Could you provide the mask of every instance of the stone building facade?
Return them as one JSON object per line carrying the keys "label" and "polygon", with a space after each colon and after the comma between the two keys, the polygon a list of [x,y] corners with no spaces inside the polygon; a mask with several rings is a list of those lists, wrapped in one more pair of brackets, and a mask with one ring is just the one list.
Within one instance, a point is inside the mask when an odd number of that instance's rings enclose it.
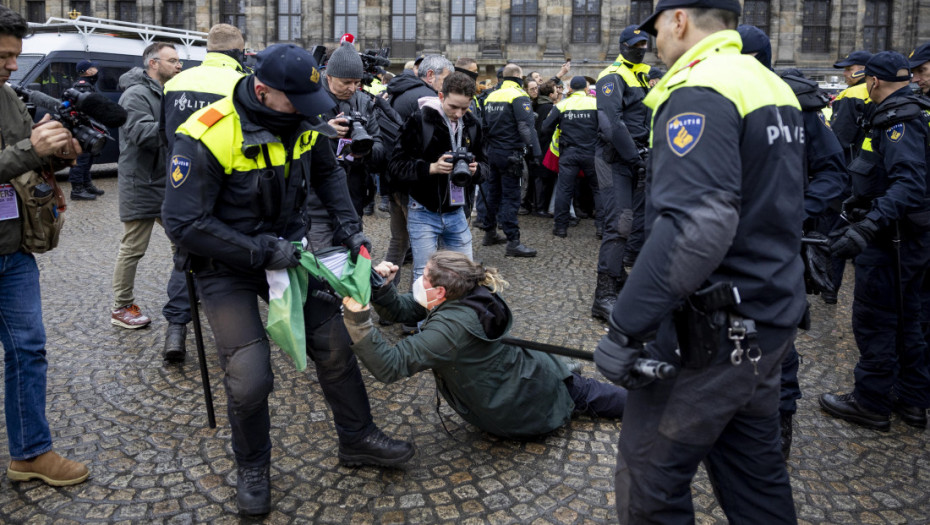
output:
{"label": "stone building facade", "polygon": [[[51,16],[66,17],[72,12],[98,17],[202,31],[219,21],[234,23],[244,30],[248,47],[257,50],[277,41],[295,42],[307,47],[318,44],[334,45],[344,31],[357,34],[361,49],[389,47],[396,68],[419,54],[442,53],[452,59],[467,55],[476,58],[488,76],[506,59],[522,64],[526,70],[541,70],[544,74],[553,72],[570,56],[574,73],[593,75],[618,55],[618,35],[626,25],[641,21],[653,9],[653,0],[82,0],[11,0],[7,4],[35,22]],[[744,15],[740,22],[756,24],[771,35],[775,67],[799,66],[815,76],[835,74],[830,65],[853,49],[892,49],[907,53],[918,44],[930,40],[930,0],[744,0]],[[655,55],[646,58],[657,64]]]}

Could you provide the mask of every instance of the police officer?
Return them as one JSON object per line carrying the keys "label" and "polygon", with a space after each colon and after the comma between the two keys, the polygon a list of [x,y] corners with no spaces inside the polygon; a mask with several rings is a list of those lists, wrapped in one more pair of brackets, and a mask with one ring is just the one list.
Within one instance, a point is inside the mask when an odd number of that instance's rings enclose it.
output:
{"label": "police officer", "polygon": [[836,257],[855,258],[855,286],[852,322],[860,357],[855,370],[855,385],[851,394],[822,394],[819,404],[829,415],[884,432],[890,429],[890,412],[895,412],[909,425],[925,429],[927,421],[926,410],[930,405],[930,372],[927,360],[927,347],[919,328],[920,301],[919,289],[930,258],[930,199],[926,194],[929,152],[928,143],[929,102],[909,91],[910,75],[907,60],[900,53],[886,51],[875,54],[865,66],[865,79],[869,96],[875,105],[859,155],[849,167],[854,196],[844,203],[845,216],[851,223],[832,238],[831,250]]}
{"label": "police officer", "polygon": [[[270,511],[270,468],[271,448],[268,397],[273,385],[269,343],[260,318],[256,296],[267,299],[268,289],[265,271],[298,266],[294,244],[307,234],[310,210],[308,187],[314,188],[331,219],[331,243],[346,245],[355,257],[368,240],[361,232],[358,218],[352,206],[342,172],[326,139],[311,128],[307,118],[328,111],[334,102],[321,85],[321,75],[310,53],[292,44],[276,44],[258,54],[255,73],[238,81],[232,95],[197,112],[179,128],[171,162],[172,170],[162,215],[171,238],[190,254],[207,316],[213,327],[227,391],[233,450],[238,467],[237,502],[242,514],[263,514]],[[411,458],[414,452],[412,444],[387,438],[373,423],[364,383],[345,331],[337,302],[324,299],[331,291],[314,279],[304,309],[308,345],[326,401],[331,406],[339,441],[338,457],[345,464],[397,465]]]}
{"label": "police officer", "polygon": [[595,178],[589,176],[595,172],[594,159],[594,151],[589,147],[597,140],[598,134],[597,107],[596,100],[587,94],[588,81],[582,76],[574,76],[570,82],[571,94],[564,100],[555,105],[543,123],[540,131],[540,135],[551,135],[557,127],[561,130],[559,141],[560,156],[558,178],[555,197],[555,216],[553,234],[558,237],[567,237],[567,230],[569,223],[569,208],[571,204],[579,171],[583,171],[591,181],[595,181],[592,186],[597,213],[597,231],[601,230],[602,218],[601,201]]}
{"label": "police officer", "polygon": [[[170,157],[175,139],[175,131],[196,111],[222,98],[229,96],[239,79],[245,74],[242,65],[244,46],[244,40],[239,29],[229,24],[216,24],[211,28],[207,38],[207,53],[201,65],[181,72],[166,83],[164,89],[165,93],[160,124],[164,139],[169,146],[167,151]],[[186,354],[187,324],[191,321],[191,316],[185,278],[182,272],[173,269],[168,284],[169,300],[163,308],[163,314],[169,322],[165,334],[164,359],[170,363],[184,362]]]}
{"label": "police officer", "polygon": [[[621,523],[681,523],[694,521],[690,481],[703,461],[722,507],[730,523],[796,523],[789,479],[778,447],[778,399],[780,367],[806,306],[799,249],[803,208],[803,122],[796,97],[782,80],[751,57],[740,55],[741,39],[735,29],[741,8],[738,0],[661,0],[640,29],[656,34],[658,55],[670,69],[644,100],[654,112],[646,224],[651,225],[644,246],[611,314],[609,333],[600,342],[594,355],[598,369],[608,378],[630,389],[620,440],[616,478],[616,499]],[[653,334],[646,353],[680,368],[677,378],[652,382],[632,369]]]}
{"label": "police officer", "polygon": [[838,94],[832,105],[833,112],[830,124],[844,150],[848,164],[856,155],[864,134],[861,127],[869,100],[864,81],[864,67],[872,55],[867,51],[859,50],[851,52],[843,59],[834,64],[833,68],[842,68],[845,81],[849,87]]}
{"label": "police officer", "polygon": [[918,47],[909,54],[908,58],[909,66],[911,70],[913,82],[918,83],[918,94],[922,95],[925,97],[930,97],[930,41]]}
{"label": "police officer", "polygon": [[[779,75],[792,89],[801,107],[804,125],[806,186],[804,195],[805,227],[806,231],[814,228],[815,219],[819,217],[827,210],[829,205],[843,194],[848,184],[848,175],[846,171],[843,151],[836,137],[826,124],[821,110],[829,104],[829,96],[813,81],[806,78],[800,70],[792,68],[780,71]],[[781,431],[781,452],[786,461],[789,456],[793,433],[793,416],[797,410],[797,400],[802,397],[798,379],[799,357],[796,348],[793,343],[782,365],[779,411]],[[741,37],[743,54],[752,55],[767,68],[771,70],[771,46],[768,36],[760,29],[751,25],[740,25],[737,29]]]}
{"label": "police officer", "polygon": [[[350,194],[357,213],[361,217],[364,207],[373,201],[375,188],[373,179],[369,173],[369,167],[380,165],[385,159],[378,121],[374,113],[374,101],[372,96],[359,89],[364,75],[364,66],[358,53],[351,42],[343,42],[339,48],[332,53],[326,67],[323,86],[333,99],[335,106],[321,115],[339,134],[330,141],[346,174]],[[360,147],[366,137],[360,136],[353,121],[367,134],[367,145]]]}
{"label": "police officer", "polygon": [[486,233],[482,244],[489,246],[502,241],[496,230],[499,222],[507,239],[505,255],[517,257],[535,257],[537,252],[521,243],[517,215],[521,197],[521,180],[525,153],[532,156],[531,164],[542,162],[542,155],[535,131],[535,116],[530,98],[522,88],[522,69],[518,65],[510,63],[503,68],[501,84],[484,101],[484,111],[488,158],[490,165],[490,176],[482,185],[486,209],[486,217],[482,226]]}
{"label": "police officer", "polygon": [[596,96],[600,134],[596,143],[595,167],[604,214],[603,237],[599,251],[597,266],[597,283],[592,309],[592,316],[605,320],[609,318],[621,286],[626,277],[623,261],[625,248],[632,226],[632,211],[634,207],[634,191],[640,177],[644,175],[645,165],[640,152],[646,149],[649,133],[649,110],[642,102],[649,88],[650,65],[642,64],[649,36],[632,24],[624,29],[620,37],[620,54],[613,64],[599,73],[596,86]]}
{"label": "police officer", "polygon": [[[85,152],[78,156],[75,165],[70,168],[68,177],[72,187],[70,198],[74,200],[94,200],[105,192],[93,184],[90,171],[93,164],[93,154]],[[76,68],[79,78],[71,87],[81,93],[97,93],[96,84],[99,74],[98,65],[92,61],[83,60],[77,64]]]}

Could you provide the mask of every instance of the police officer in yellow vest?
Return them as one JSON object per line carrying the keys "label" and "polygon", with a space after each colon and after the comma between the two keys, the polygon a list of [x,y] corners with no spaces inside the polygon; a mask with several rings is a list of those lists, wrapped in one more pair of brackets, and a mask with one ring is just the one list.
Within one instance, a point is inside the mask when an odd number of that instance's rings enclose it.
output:
{"label": "police officer in yellow vest", "polygon": [[596,148],[595,166],[604,215],[603,235],[597,262],[597,283],[592,310],[592,316],[605,320],[609,318],[621,286],[626,277],[623,261],[633,219],[634,193],[642,202],[642,188],[636,191],[644,164],[640,153],[646,149],[649,132],[649,110],[642,102],[649,88],[650,65],[642,64],[649,36],[632,24],[624,29],[620,37],[620,54],[612,65],[602,71],[597,79],[596,94],[600,132]]}
{"label": "police officer in yellow vest", "polygon": [[[611,314],[609,334],[600,341],[594,355],[598,369],[608,378],[630,389],[620,440],[615,483],[619,523],[693,523],[691,481],[702,461],[729,523],[797,523],[788,475],[779,448],[779,379],[782,362],[806,308],[802,263],[798,255],[803,215],[804,137],[800,106],[790,87],[753,57],[740,54],[741,38],[735,30],[741,7],[738,0],[661,0],[640,29],[656,34],[658,56],[670,69],[644,100],[653,111],[652,153],[647,184],[647,239]],[[679,367],[677,378],[654,381],[633,371],[634,361],[644,353]]]}
{"label": "police officer in yellow vest", "polygon": [[[240,61],[243,55],[244,42],[240,29],[228,24],[216,24],[210,30],[207,40],[207,53],[202,65],[182,71],[164,85],[165,96],[162,105],[162,116],[159,124],[167,142],[169,157],[175,140],[175,131],[194,112],[220,99],[230,95],[235,84],[244,74]],[[185,359],[187,326],[191,318],[185,278],[182,272],[175,270],[171,274],[168,284],[168,294],[169,300],[163,308],[163,314],[169,323],[165,334],[164,359],[168,362],[181,362]]]}
{"label": "police officer in yellow vest", "polygon": [[[343,173],[328,141],[307,120],[332,108],[333,101],[320,84],[322,78],[311,53],[292,44],[276,44],[258,54],[255,72],[236,83],[233,94],[195,113],[178,129],[162,216],[167,233],[178,246],[189,253],[207,316],[213,328],[227,392],[233,450],[238,468],[237,501],[241,513],[252,515],[269,513],[271,444],[268,398],[273,382],[269,346],[255,297],[269,298],[265,271],[298,266],[293,240],[299,241],[307,234],[310,213],[308,187],[313,187],[332,220],[332,244],[343,244],[356,257],[362,245],[369,245],[351,203]],[[387,438],[373,423],[367,393],[336,303],[318,298],[330,291],[313,279],[311,294],[304,307],[308,346],[325,398],[332,410],[339,441],[338,456],[344,464],[396,465],[409,459],[415,453],[412,444]]]}
{"label": "police officer in yellow vest", "polygon": [[555,105],[542,125],[540,135],[551,135],[558,126],[560,130],[559,141],[559,168],[557,185],[555,191],[555,214],[553,236],[566,237],[569,224],[569,210],[575,191],[575,186],[579,171],[583,171],[586,180],[591,181],[597,216],[597,231],[600,232],[603,216],[597,182],[595,177],[594,152],[590,145],[597,141],[598,133],[597,110],[596,100],[587,94],[588,82],[583,76],[574,76],[570,82],[571,94],[564,100]]}
{"label": "police officer in yellow vest", "polygon": [[862,125],[867,106],[870,102],[865,83],[864,67],[872,55],[867,51],[860,50],[851,52],[843,59],[835,63],[834,68],[844,68],[844,79],[849,87],[838,94],[832,105],[831,126],[845,152],[847,165],[858,153],[858,149],[864,137],[864,132]]}
{"label": "police officer in yellow vest", "polygon": [[482,185],[486,208],[485,228],[486,234],[482,244],[487,246],[505,241],[495,232],[499,222],[505,234],[507,243],[505,256],[534,257],[537,252],[521,243],[517,214],[521,197],[521,181],[525,151],[532,162],[542,162],[542,154],[535,131],[535,116],[530,98],[522,88],[522,69],[518,65],[510,63],[503,68],[503,78],[499,88],[493,91],[485,100],[483,108],[488,160],[490,165],[490,176]]}

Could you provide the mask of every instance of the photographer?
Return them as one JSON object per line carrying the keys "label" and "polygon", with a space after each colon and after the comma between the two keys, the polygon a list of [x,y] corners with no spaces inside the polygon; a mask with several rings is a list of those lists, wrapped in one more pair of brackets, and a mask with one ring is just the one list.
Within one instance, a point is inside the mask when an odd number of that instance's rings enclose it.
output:
{"label": "photographer", "polygon": [[[389,166],[392,179],[405,183],[410,189],[407,224],[413,254],[414,278],[421,276],[427,260],[439,247],[440,242],[446,248],[472,257],[472,238],[464,211],[466,187],[477,182],[487,174],[488,168],[485,157],[480,125],[468,109],[475,92],[475,82],[465,74],[456,72],[446,77],[438,97],[425,97],[420,100],[421,108],[407,119],[401,132],[400,145],[395,150]],[[399,264],[404,261],[390,261]]]}
{"label": "photographer", "polygon": [[465,420],[488,433],[511,439],[530,439],[550,432],[567,423],[574,413],[597,417],[622,418],[627,395],[624,389],[571,372],[559,357],[507,344],[502,341],[514,323],[512,313],[498,292],[507,285],[496,270],[471,261],[461,253],[440,250],[431,256],[422,276],[414,282],[412,294],[399,295],[391,283],[399,267],[384,261],[374,269],[387,279],[384,285],[373,291],[372,301],[380,316],[398,321],[413,322],[424,320],[420,332],[390,346],[372,325],[369,305],[362,305],[350,298],[344,299],[344,322],[353,342],[352,349],[376,378],[385,382],[392,382],[428,369],[432,370],[439,391],[452,408]]}
{"label": "photographer", "polygon": [[53,451],[51,433],[45,413],[47,372],[46,337],[42,316],[39,273],[35,257],[22,249],[23,233],[22,203],[9,181],[31,171],[49,168],[56,170],[68,165],[82,152],[78,143],[59,121],[50,121],[48,114],[34,129],[32,119],[23,103],[6,83],[17,68],[17,58],[22,50],[22,40],[27,32],[27,23],[20,15],[4,6],[0,6],[0,149],[0,254],[0,339],[5,353],[5,412],[10,460],[7,476],[14,481],[37,479],[54,486],[73,485],[84,481],[89,473],[86,465],[63,458]]}
{"label": "photographer", "polygon": [[377,166],[385,159],[378,122],[374,113],[374,101],[372,96],[359,90],[364,73],[362,60],[352,44],[345,41],[331,56],[326,67],[324,87],[335,103],[335,107],[320,115],[338,132],[338,137],[333,139],[336,155],[346,172],[347,181],[353,205],[358,215],[362,216],[364,207],[374,199],[374,182],[368,171],[371,166]]}

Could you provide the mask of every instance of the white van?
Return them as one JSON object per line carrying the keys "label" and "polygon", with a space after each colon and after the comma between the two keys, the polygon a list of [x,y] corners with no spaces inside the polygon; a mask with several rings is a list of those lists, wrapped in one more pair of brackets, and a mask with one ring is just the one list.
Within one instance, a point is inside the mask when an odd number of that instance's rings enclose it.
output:
{"label": "white van", "polygon": [[[142,52],[152,41],[167,41],[175,44],[185,69],[199,65],[206,56],[206,33],[82,16],[74,20],[51,18],[44,24],[30,24],[31,35],[23,40],[23,51],[18,60],[18,71],[13,72],[10,81],[32,90],[38,90],[60,99],[63,92],[72,86],[77,79],[76,64],[87,59],[98,64],[99,76],[96,85],[98,92],[116,101],[121,94],[118,87],[119,77],[133,67],[142,67]],[[118,155],[118,140],[110,141],[94,162],[100,163],[116,162]],[[118,138],[118,130],[110,129],[111,136]],[[39,109],[36,113],[37,120],[45,113]]]}

